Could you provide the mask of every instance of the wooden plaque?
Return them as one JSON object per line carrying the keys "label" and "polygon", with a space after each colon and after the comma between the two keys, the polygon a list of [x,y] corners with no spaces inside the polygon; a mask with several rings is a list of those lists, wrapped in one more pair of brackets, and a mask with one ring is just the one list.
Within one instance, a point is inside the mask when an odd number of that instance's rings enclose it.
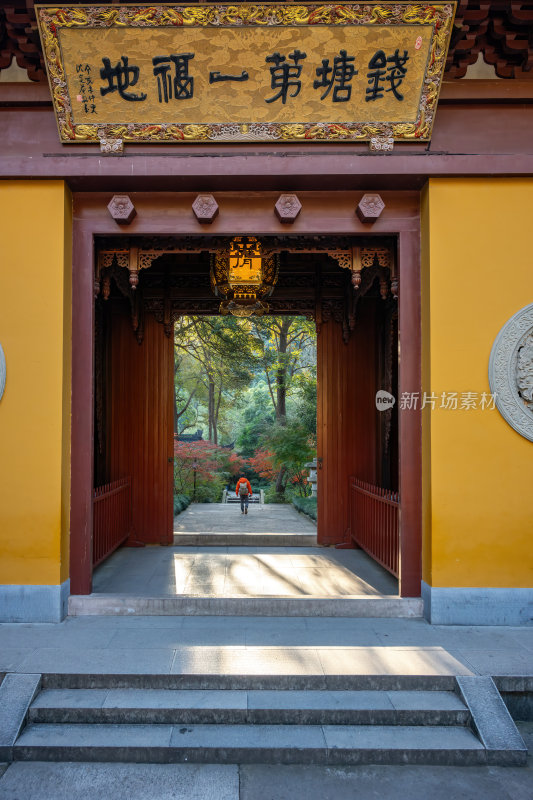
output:
{"label": "wooden plaque", "polygon": [[372,141],[377,149],[402,140],[430,140],[455,11],[455,3],[423,3],[379,2],[332,4],[290,3],[215,5],[35,6],[61,140],[65,143],[116,140],[124,142]]}

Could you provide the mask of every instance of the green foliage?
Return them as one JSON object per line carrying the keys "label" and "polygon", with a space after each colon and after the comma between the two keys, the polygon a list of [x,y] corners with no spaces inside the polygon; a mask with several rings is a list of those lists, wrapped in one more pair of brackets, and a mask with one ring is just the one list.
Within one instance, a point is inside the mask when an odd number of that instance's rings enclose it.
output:
{"label": "green foliage", "polygon": [[311,437],[316,440],[316,417],[317,397],[316,372],[308,372],[302,373],[297,376],[294,399],[290,409],[289,416],[299,420],[300,423],[308,430]]}
{"label": "green foliage", "polygon": [[260,358],[277,421],[283,421],[287,414],[286,400],[297,387],[299,375],[307,373],[316,378],[316,333],[314,323],[304,317],[278,316],[253,318],[252,324],[260,346]]}
{"label": "green foliage", "polygon": [[315,457],[316,453],[313,440],[306,426],[299,421],[291,420],[284,425],[278,424],[274,425],[268,435],[263,441],[264,446],[268,447],[273,468],[279,470],[283,468],[287,471],[284,487],[288,485],[294,488],[302,497],[310,493],[310,487],[307,482],[308,470],[304,465]]}
{"label": "green foliage", "polygon": [[237,418],[235,422],[235,445],[239,453],[247,458],[253,455],[258,448],[262,439],[274,422],[274,415],[266,383],[263,379],[248,388],[240,398],[237,410]]}
{"label": "green foliage", "polygon": [[305,514],[310,517],[314,520],[317,520],[317,497],[295,497],[292,499],[292,503],[296,509],[300,512]]}
{"label": "green foliage", "polygon": [[265,498],[265,504],[286,504],[291,502],[287,495],[284,493],[280,494],[275,491],[275,485],[271,484],[265,491],[264,500]]}
{"label": "green foliage", "polygon": [[178,515],[188,507],[191,501],[187,495],[181,494],[174,494],[174,516]]}
{"label": "green foliage", "polygon": [[217,475],[214,479],[208,482],[202,481],[197,484],[196,495],[196,503],[217,503],[221,502],[223,490],[227,484],[227,479],[222,475]]}
{"label": "green foliage", "polygon": [[227,412],[233,407],[237,398],[253,381],[254,371],[260,367],[258,340],[246,325],[246,321],[234,318],[212,317],[181,317],[174,328],[176,431],[182,432],[200,425],[208,429],[208,438],[216,443],[223,440],[228,441],[228,431],[226,423]]}

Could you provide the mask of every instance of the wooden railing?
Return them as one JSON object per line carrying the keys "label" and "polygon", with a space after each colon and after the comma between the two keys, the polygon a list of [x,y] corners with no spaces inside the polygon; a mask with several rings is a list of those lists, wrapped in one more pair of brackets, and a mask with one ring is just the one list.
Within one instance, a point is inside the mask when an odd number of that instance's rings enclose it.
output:
{"label": "wooden railing", "polygon": [[132,525],[131,483],[129,478],[124,478],[95,488],[93,496],[93,567],[97,566],[127,539],[131,531]]}
{"label": "wooden railing", "polygon": [[351,535],[356,544],[363,549],[387,570],[397,577],[399,562],[399,497],[398,492],[386,490],[351,476],[350,481],[350,513]]}

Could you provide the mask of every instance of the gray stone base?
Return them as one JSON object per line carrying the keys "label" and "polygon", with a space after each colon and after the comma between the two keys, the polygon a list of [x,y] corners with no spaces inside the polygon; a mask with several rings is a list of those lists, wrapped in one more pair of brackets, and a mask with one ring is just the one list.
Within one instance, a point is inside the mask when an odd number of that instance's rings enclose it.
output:
{"label": "gray stone base", "polygon": [[422,581],[422,596],[424,603],[424,615],[431,624],[470,625],[533,625],[533,588],[451,588],[433,587]]}
{"label": "gray stone base", "polygon": [[64,619],[67,614],[68,599],[70,592],[70,581],[68,580],[59,585],[0,585],[0,622],[59,622]]}
{"label": "gray stone base", "polygon": [[313,596],[262,596],[256,597],[179,595],[154,597],[100,593],[80,596],[76,595],[71,596],[68,603],[68,613],[72,616],[96,615],[129,616],[137,615],[146,616],[249,616],[272,617],[341,617],[364,618],[416,618],[422,616],[422,602],[420,598],[403,598],[391,596],[345,596],[328,598]]}

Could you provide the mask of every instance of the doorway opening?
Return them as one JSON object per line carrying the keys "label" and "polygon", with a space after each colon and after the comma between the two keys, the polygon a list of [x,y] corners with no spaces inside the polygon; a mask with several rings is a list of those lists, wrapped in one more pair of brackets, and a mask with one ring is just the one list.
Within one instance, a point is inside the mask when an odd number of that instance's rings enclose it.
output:
{"label": "doorway opening", "polygon": [[[331,562],[333,568],[367,570],[356,593],[336,575],[330,580],[331,594],[324,587],[325,564],[300,566],[304,552],[271,554],[290,557],[291,569],[271,566],[287,590],[310,594],[300,571],[313,569],[323,595],[398,594],[399,542],[398,391],[398,321],[392,241],[367,246],[367,261],[356,280],[339,255],[354,250],[353,240],[311,242],[289,239],[275,242],[280,261],[278,283],[270,300],[269,316],[242,320],[218,316],[220,301],[213,294],[210,283],[210,252],[217,243],[210,240],[104,240],[98,241],[98,295],[95,302],[95,403],[93,567],[103,563],[94,586],[102,591],[114,562],[121,573],[125,560],[156,564],[157,558],[138,546],[165,545],[177,548],[176,537],[200,532],[180,529],[175,514],[182,494],[193,500],[226,500],[234,490],[231,469],[244,467],[239,458],[254,470],[256,484],[269,473],[269,486],[255,486],[268,498],[302,488],[303,501],[310,492],[301,467],[316,458],[317,494],[316,545],[340,548],[307,555]],[[235,352],[235,376],[250,370],[250,342],[254,339],[260,356],[272,338],[288,337],[294,331],[296,348],[305,352],[308,382],[300,381],[291,420],[291,402],[282,368],[290,361],[287,352],[270,362],[270,376],[258,381],[259,364],[241,407],[214,375],[215,369],[228,369]],[[202,388],[185,363],[176,367],[176,334],[186,345],[203,351],[202,359],[211,358],[211,379],[206,369]],[[194,448],[208,450],[212,461],[227,461],[220,474],[204,469]],[[175,592],[183,571],[172,557],[165,567],[167,576],[173,572]],[[201,567],[196,584],[216,583],[212,570]],[[272,435],[269,448],[268,436],[253,424],[262,413]],[[310,400],[316,390],[316,429],[312,432]],[[316,340],[316,385],[310,380]],[[229,408],[227,424],[220,416],[225,401]],[[182,522],[193,513],[198,503],[181,514]],[[103,561],[120,545],[128,545],[109,560]],[[288,463],[299,448],[301,458]],[[270,575],[270,586],[282,585]],[[222,560],[228,573],[228,552]],[[132,270],[132,251],[138,268]],[[218,330],[218,345],[211,337]],[[197,542],[182,547],[200,547]]]}
{"label": "doorway opening", "polygon": [[215,317],[182,316],[174,324],[174,454],[175,514],[187,503],[239,503],[238,481],[242,478],[243,505],[293,502],[316,520],[316,421],[316,331],[314,320],[299,316],[268,316],[241,318],[228,315]]}

